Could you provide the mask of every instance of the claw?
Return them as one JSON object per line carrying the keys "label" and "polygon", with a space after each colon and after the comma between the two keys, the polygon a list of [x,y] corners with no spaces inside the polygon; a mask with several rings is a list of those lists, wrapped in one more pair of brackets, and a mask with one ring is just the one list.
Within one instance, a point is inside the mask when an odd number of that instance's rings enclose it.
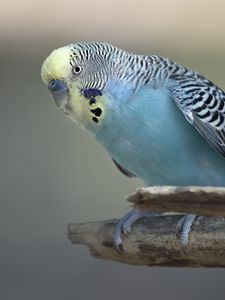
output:
{"label": "claw", "polygon": [[114,245],[117,251],[120,253],[123,251],[122,240],[121,234],[122,232],[122,218],[117,224],[115,229],[114,238]]}
{"label": "claw", "polygon": [[124,225],[123,224],[123,229],[122,230],[124,235],[126,236],[130,233],[131,229],[131,225],[130,224],[126,224],[126,221]]}
{"label": "claw", "polygon": [[189,233],[194,222],[197,216],[193,214],[186,214],[178,221],[177,226],[177,231],[180,232],[181,232],[181,236],[180,240],[182,247],[186,247],[188,244]]}
{"label": "claw", "polygon": [[135,209],[131,211],[130,211],[125,215],[121,218],[121,220],[117,223],[114,235],[114,244],[116,249],[120,254],[123,250],[123,247],[122,242],[123,244],[122,235],[123,234],[128,235],[131,230],[133,224],[139,219],[143,217],[147,217],[158,216],[159,214],[160,213],[146,211],[142,211]]}

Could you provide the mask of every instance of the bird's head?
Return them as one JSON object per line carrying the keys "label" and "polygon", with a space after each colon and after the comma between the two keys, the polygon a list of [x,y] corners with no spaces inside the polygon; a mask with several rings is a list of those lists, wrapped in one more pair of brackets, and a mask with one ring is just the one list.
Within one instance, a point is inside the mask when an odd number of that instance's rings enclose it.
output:
{"label": "bird's head", "polygon": [[55,50],[47,57],[42,66],[41,73],[42,79],[50,91],[56,106],[74,121],[83,127],[96,127],[100,125],[104,118],[107,108],[107,102],[110,101],[104,93],[106,87],[112,77],[116,78],[116,74],[118,74],[118,57],[119,49],[105,43],[86,43],[85,42],[65,46]]}

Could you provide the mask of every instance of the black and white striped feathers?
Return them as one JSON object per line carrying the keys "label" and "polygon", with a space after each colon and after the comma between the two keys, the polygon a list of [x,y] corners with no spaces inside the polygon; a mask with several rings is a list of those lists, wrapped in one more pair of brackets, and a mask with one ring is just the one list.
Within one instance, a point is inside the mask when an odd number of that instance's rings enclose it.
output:
{"label": "black and white striped feathers", "polygon": [[187,70],[187,74],[179,75],[174,74],[170,76],[171,82],[169,88],[176,103],[187,119],[202,135],[216,151],[225,157],[225,93],[219,88],[206,78],[195,72]]}
{"label": "black and white striped feathers", "polygon": [[210,81],[196,72],[182,66],[173,62],[168,59],[155,55],[151,56],[138,55],[127,52],[106,43],[90,42],[84,42],[71,45],[71,66],[80,62],[85,66],[86,70],[85,76],[81,76],[81,81],[83,86],[90,88],[104,89],[108,81],[112,78],[132,87],[134,92],[138,91],[142,86],[147,85],[154,89],[167,88],[171,92],[171,97],[175,102],[186,118],[201,134],[215,150],[225,157],[225,93]]}
{"label": "black and white striped feathers", "polygon": [[79,43],[70,45],[71,47],[70,64],[73,69],[76,64],[81,64],[85,69],[85,75],[80,78],[83,86],[87,88],[105,89],[104,88],[111,77],[113,80],[122,82],[125,84],[129,84],[134,87],[135,90],[153,80],[158,76],[158,83],[159,83],[162,75],[163,79],[168,74],[168,70],[164,67],[170,62],[158,56],[146,56],[133,54],[106,43],[90,42]]}

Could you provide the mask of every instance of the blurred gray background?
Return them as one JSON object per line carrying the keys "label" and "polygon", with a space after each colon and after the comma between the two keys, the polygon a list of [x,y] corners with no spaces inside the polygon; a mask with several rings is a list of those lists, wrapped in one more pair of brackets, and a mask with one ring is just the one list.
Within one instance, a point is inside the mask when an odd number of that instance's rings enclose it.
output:
{"label": "blurred gray background", "polygon": [[225,299],[225,271],[221,269],[187,269],[135,267],[91,258],[86,247],[71,245],[66,236],[66,224],[70,222],[80,222],[119,217],[123,215],[129,207],[123,197],[142,185],[140,181],[127,179],[116,169],[104,149],[86,132],[79,129],[61,113],[57,111],[46,88],[40,80],[40,70],[42,62],[49,53],[55,48],[68,43],[85,40],[107,41],[122,48],[139,53],[163,55],[202,73],[225,90],[225,2],[217,0],[212,1],[186,0],[153,1],[149,0],[119,0],[72,1],[30,0],[0,1],[0,85],[1,89],[0,128],[1,139],[0,156],[0,299],[57,299],[152,299],[156,300],[167,299],[203,299]]}

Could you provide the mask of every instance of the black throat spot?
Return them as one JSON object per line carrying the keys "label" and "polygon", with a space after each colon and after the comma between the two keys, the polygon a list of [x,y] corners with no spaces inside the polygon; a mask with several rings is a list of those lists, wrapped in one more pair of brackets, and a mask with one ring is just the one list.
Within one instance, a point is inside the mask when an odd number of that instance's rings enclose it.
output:
{"label": "black throat spot", "polygon": [[91,111],[96,117],[100,117],[102,113],[102,109],[99,107],[98,107],[94,109],[91,109]]}

